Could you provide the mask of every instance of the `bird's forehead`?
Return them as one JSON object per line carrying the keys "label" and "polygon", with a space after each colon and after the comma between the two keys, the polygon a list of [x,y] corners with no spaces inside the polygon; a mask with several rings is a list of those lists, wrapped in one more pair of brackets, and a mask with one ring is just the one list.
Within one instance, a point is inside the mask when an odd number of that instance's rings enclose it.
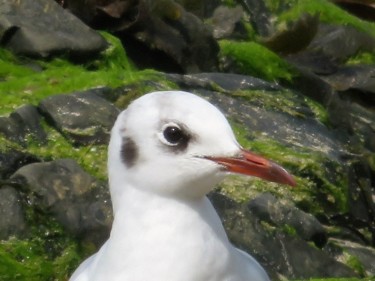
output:
{"label": "bird's forehead", "polygon": [[223,117],[219,110],[204,99],[191,94],[180,92],[163,92],[144,96],[133,103],[129,106],[127,115],[129,122],[140,124],[142,123],[150,125],[159,124],[165,121],[174,121],[188,125],[208,123],[222,122]]}

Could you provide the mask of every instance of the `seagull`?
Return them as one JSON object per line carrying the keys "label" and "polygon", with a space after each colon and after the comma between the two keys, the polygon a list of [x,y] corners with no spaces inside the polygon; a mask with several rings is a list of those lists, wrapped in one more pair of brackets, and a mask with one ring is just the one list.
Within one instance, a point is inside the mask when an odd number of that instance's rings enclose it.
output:
{"label": "seagull", "polygon": [[280,166],[264,158],[242,148],[236,140],[230,125],[222,113],[213,105],[204,99],[191,93],[180,91],[160,91],[147,94],[133,101],[128,108],[120,113],[112,129],[108,152],[108,172],[110,192],[113,206],[114,220],[109,238],[97,253],[85,260],[72,275],[69,281],[249,281],[269,281],[268,275],[255,259],[243,251],[234,247],[229,241],[220,219],[212,205],[205,195],[228,174],[233,173],[254,176],[270,181],[294,186],[295,182],[292,176]]}

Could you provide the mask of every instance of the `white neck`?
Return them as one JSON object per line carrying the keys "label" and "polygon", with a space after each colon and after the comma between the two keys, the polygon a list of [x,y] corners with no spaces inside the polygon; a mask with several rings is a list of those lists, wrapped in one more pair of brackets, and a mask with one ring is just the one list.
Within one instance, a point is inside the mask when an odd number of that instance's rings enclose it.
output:
{"label": "white neck", "polygon": [[[105,272],[97,272],[95,277],[105,276],[109,278],[108,274],[115,274],[123,277],[127,280],[178,280],[182,276],[193,276],[188,280],[215,280],[212,271],[222,275],[228,268],[232,249],[218,215],[206,197],[184,201],[155,195],[129,186],[123,186],[124,190],[121,197],[121,205],[116,205],[113,224],[110,238],[102,250],[102,262],[106,263],[111,273]],[[142,266],[148,269],[138,272],[137,270]],[[207,268],[207,270],[194,270],[198,268]],[[171,265],[170,261],[177,261]],[[107,268],[103,263],[103,268]],[[168,269],[173,266],[173,270]]]}
{"label": "white neck", "polygon": [[[117,232],[123,232],[125,227],[130,232],[137,228],[143,231],[154,231],[154,229],[167,231],[167,229],[190,228],[192,223],[205,225],[206,230],[211,230],[216,237],[226,239],[226,235],[219,218],[212,205],[206,197],[185,199],[179,199],[162,196],[149,192],[137,189],[130,186],[126,186],[123,191],[114,209],[114,221],[112,229],[112,235],[117,235]],[[119,234],[124,236],[124,233]],[[166,236],[168,233],[164,233]]]}

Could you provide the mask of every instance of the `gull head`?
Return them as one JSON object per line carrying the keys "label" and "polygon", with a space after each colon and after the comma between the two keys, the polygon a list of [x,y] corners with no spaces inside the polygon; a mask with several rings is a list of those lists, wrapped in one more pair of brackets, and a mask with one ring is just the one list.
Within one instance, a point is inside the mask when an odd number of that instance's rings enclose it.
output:
{"label": "gull head", "polygon": [[204,99],[193,94],[180,91],[165,91],[146,94],[132,102],[127,109],[120,113],[111,133],[108,156],[108,170],[112,198],[119,196],[127,189],[136,189],[162,196],[169,196],[181,198],[195,198],[204,196],[209,191],[229,173],[236,173],[260,177],[267,180],[291,185],[295,184],[293,178],[281,167],[274,163],[243,149],[238,143],[228,122],[223,114],[213,105]]}

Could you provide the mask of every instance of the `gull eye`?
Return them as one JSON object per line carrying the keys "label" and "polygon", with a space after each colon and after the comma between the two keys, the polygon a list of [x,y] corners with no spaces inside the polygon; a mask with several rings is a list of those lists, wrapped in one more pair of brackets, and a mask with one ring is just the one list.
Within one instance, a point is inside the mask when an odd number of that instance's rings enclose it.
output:
{"label": "gull eye", "polygon": [[172,145],[176,145],[181,142],[184,138],[185,136],[182,130],[178,127],[173,125],[168,125],[163,131],[163,135],[166,141],[170,143]]}
{"label": "gull eye", "polygon": [[177,123],[171,122],[166,124],[162,127],[161,131],[158,135],[161,142],[166,145],[172,149],[172,151],[179,152],[181,152],[185,150],[188,146],[191,136],[188,130],[185,126],[176,124]]}

